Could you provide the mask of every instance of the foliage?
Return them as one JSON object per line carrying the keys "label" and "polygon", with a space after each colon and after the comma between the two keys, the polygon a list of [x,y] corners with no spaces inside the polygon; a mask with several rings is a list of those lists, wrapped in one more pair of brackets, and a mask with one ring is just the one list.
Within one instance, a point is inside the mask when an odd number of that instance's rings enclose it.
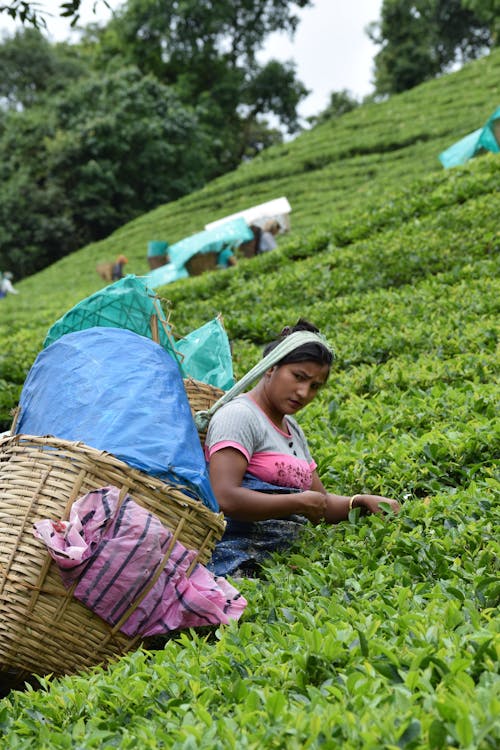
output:
{"label": "foliage", "polygon": [[462,5],[473,12],[477,18],[487,24],[491,31],[494,44],[498,46],[500,37],[500,0],[462,0]]}
{"label": "foliage", "polygon": [[46,96],[57,92],[74,82],[86,69],[84,62],[69,45],[64,44],[52,45],[44,38],[39,30],[32,28],[27,28],[22,31],[18,31],[13,37],[4,39],[0,47],[0,65],[2,72],[0,83],[0,102],[6,107],[20,110],[32,106]]}
{"label": "foliage", "polygon": [[375,57],[375,91],[380,95],[402,92],[449,69],[458,61],[462,63],[480,56],[493,44],[489,26],[464,5],[460,0],[383,0],[380,21],[369,28],[368,32],[373,41],[382,48]]}
{"label": "foliage", "polygon": [[307,118],[311,125],[321,124],[331,119],[339,117],[354,109],[359,106],[359,102],[353,94],[346,89],[339,91],[335,91],[330,94],[330,100],[328,106],[318,115]]}
{"label": "foliage", "polygon": [[167,202],[202,185],[207,167],[211,163],[210,144],[204,134],[198,131],[198,112],[181,104],[173,89],[165,87],[152,77],[144,77],[133,69],[121,69],[113,74],[88,76],[77,82],[59,98],[51,98],[50,103],[21,112],[12,112],[6,117],[0,143],[0,264],[20,275],[32,273],[90,241],[104,237],[121,223],[162,202]]}
{"label": "foliage", "polygon": [[293,64],[274,60],[261,67],[255,57],[270,34],[278,30],[293,34],[299,21],[293,10],[310,5],[310,0],[216,0],[207,5],[194,0],[167,4],[159,0],[129,0],[97,37],[96,52],[99,66],[119,57],[136,66],[145,74],[150,73],[168,85],[174,85],[185,103],[192,104],[204,100],[210,103],[201,126],[213,136],[218,168],[210,177],[234,168],[244,155],[254,152],[259,144],[254,140],[249,150],[249,134],[265,127],[262,117],[272,114],[284,129],[291,133],[298,130],[297,106],[308,92],[296,78]]}
{"label": "foliage", "polygon": [[346,523],[308,528],[289,553],[273,556],[259,577],[236,582],[249,604],[240,622],[213,630],[190,632],[131,654],[102,669],[58,679],[40,678],[39,689],[14,690],[0,702],[2,746],[13,748],[211,748],[311,748],[439,750],[446,748],[492,750],[499,745],[498,519],[499,487],[498,321],[500,292],[498,223],[500,160],[491,154],[445,172],[436,158],[441,149],[486,119],[499,95],[500,52],[380,104],[365,104],[267,152],[198,191],[135,219],[102,242],[91,244],[18,284],[19,296],[2,300],[0,374],[4,422],[49,326],[72,305],[101,286],[94,264],[126,249],[131,272],[146,272],[146,241],[151,238],[180,239],[212,219],[285,193],[292,204],[292,230],[273,252],[163,288],[177,335],[185,334],[221,311],[233,346],[234,366],[238,378],[259,359],[262,345],[284,325],[303,315],[316,323],[333,343],[337,356],[328,384],[300,416],[326,486],[345,493],[372,491],[400,498],[404,506],[398,518],[359,517],[356,510]]}
{"label": "foliage", "polygon": [[[47,25],[44,11],[36,0],[11,0],[5,5],[0,5],[0,13],[7,13],[12,19],[21,21],[24,24],[29,24],[35,28],[43,28]],[[72,25],[76,24],[79,18],[79,12],[82,4],[82,0],[65,0],[59,3],[59,16],[70,18]],[[107,6],[106,0],[92,0],[94,10],[100,2]]]}

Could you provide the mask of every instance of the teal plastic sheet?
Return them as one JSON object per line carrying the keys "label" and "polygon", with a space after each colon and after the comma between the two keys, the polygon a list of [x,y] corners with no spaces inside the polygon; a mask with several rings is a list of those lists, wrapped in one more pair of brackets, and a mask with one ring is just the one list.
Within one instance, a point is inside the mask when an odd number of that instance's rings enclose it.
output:
{"label": "teal plastic sheet", "polygon": [[182,364],[183,370],[195,379],[220,388],[226,391],[234,385],[234,381],[230,343],[226,332],[219,318],[216,318],[176,342],[176,349],[182,357]]}
{"label": "teal plastic sheet", "polygon": [[[438,157],[443,167],[448,168],[465,164],[469,160],[483,151],[488,151],[494,153],[500,153],[500,144],[497,137],[500,132],[500,106],[488,120],[484,126],[467,135],[444,151]],[[497,128],[497,136],[494,134]]]}
{"label": "teal plastic sheet", "polygon": [[153,257],[166,255],[169,247],[168,242],[164,241],[153,240],[148,242],[147,251],[147,257]]}
{"label": "teal plastic sheet", "polygon": [[111,453],[129,465],[166,482],[187,487],[191,494],[214,511],[218,507],[210,485],[204,456],[178,364],[164,349],[145,337],[124,329],[98,327],[66,334],[42,351],[29,372],[21,393],[19,418],[16,427],[16,434],[49,435],[71,441],[81,441],[91,447]]}
{"label": "teal plastic sheet", "polygon": [[176,359],[179,360],[174,347],[174,342],[161,305],[154,292],[148,286],[145,280],[132,275],[128,275],[122,279],[106,287],[85,299],[72,308],[49,329],[43,345],[44,349],[66,334],[94,327],[105,327],[126,329],[152,339],[151,316],[156,315],[158,319],[158,336],[160,345]]}
{"label": "teal plastic sheet", "polygon": [[170,246],[169,251],[171,262],[151,271],[146,277],[148,284],[154,288],[165,285],[189,275],[186,269],[185,265],[190,258],[199,253],[215,252],[220,253],[229,248],[233,249],[244,243],[253,239],[253,233],[243,218],[236,218],[212,229],[203,231],[188,237]]}
{"label": "teal plastic sheet", "polygon": [[146,277],[148,283],[153,288],[164,286],[178,280],[189,277],[187,269],[182,266],[178,267],[175,263],[169,262],[148,273]]}

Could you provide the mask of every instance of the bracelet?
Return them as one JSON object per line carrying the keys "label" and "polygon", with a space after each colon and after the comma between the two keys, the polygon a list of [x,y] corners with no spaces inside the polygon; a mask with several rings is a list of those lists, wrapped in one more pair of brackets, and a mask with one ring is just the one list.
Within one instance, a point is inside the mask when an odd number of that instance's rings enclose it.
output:
{"label": "bracelet", "polygon": [[356,499],[361,497],[361,495],[360,494],[356,494],[352,496],[349,501],[349,505],[348,507],[349,513],[353,508],[353,503]]}

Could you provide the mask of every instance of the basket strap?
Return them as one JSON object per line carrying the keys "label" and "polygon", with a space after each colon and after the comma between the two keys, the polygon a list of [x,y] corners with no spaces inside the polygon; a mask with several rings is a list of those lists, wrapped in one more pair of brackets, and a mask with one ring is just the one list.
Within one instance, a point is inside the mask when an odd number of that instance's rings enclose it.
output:
{"label": "basket strap", "polygon": [[200,432],[206,430],[213,414],[222,406],[246,390],[249,385],[264,374],[268,369],[276,364],[289,353],[304,344],[312,342],[321,344],[331,352],[331,347],[323,335],[308,331],[296,331],[286,337],[248,372],[208,410],[195,412],[194,420],[197,428]]}

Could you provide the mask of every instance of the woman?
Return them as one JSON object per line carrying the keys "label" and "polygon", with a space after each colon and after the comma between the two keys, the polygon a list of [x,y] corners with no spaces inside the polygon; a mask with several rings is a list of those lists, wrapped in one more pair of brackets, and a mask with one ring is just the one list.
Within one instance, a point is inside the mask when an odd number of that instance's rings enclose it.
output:
{"label": "woman", "polygon": [[269,220],[264,224],[258,240],[257,254],[260,254],[271,251],[277,247],[277,243],[275,237],[280,231],[280,223],[276,220]]}
{"label": "woman", "polygon": [[[304,517],[314,524],[324,521],[334,523],[347,519],[351,509],[358,507],[364,512],[378,513],[382,510],[381,503],[388,503],[395,513],[399,511],[399,504],[393,499],[363,493],[347,496],[328,493],[316,472],[316,464],[310,454],[304,433],[292,415],[310,403],[327,380],[334,356],[316,327],[304,320],[299,320],[295,327],[283,329],[279,339],[266,346],[265,357],[286,337],[298,331],[308,331],[314,334],[307,343],[298,346],[267,370],[259,382],[249,392],[237,397],[216,411],[210,423],[205,444],[206,457],[209,462],[211,484],[221,509],[229,519],[227,531],[214,556],[214,568],[219,575],[234,571],[234,564],[242,565],[263,558],[252,554],[257,547],[262,551],[279,548],[284,532],[291,531],[291,539],[296,535],[297,516]],[[219,553],[229,553],[235,549],[238,554],[231,560],[219,560]],[[291,519],[290,523],[277,527],[270,519]],[[270,546],[266,547],[267,530],[271,532]],[[244,557],[245,547],[250,556]]]}
{"label": "woman", "polygon": [[5,272],[2,277],[0,273],[0,298],[6,297],[8,293],[15,294],[20,293],[14,288],[12,283],[13,275],[11,272]]}

